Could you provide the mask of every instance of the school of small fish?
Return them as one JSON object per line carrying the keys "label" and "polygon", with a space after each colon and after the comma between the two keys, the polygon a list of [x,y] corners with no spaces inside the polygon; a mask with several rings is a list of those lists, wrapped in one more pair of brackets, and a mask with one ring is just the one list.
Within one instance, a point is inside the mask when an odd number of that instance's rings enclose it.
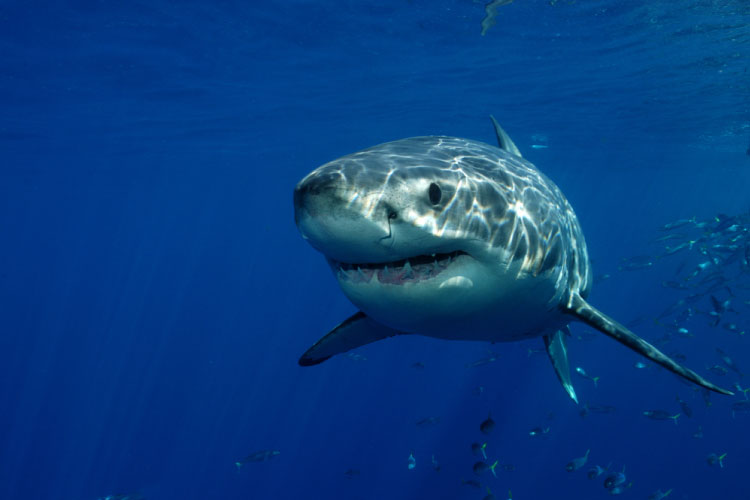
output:
{"label": "school of small fish", "polygon": [[[621,259],[617,269],[621,272],[663,271],[670,261],[675,265],[671,278],[660,281],[662,287],[675,293],[673,302],[655,317],[641,316],[630,322],[631,327],[651,321],[663,330],[663,336],[655,342],[658,346],[671,348],[670,356],[684,362],[686,358],[676,344],[706,337],[705,332],[712,333],[714,364],[704,367],[718,377],[734,377],[735,398],[728,403],[730,419],[750,415],[750,387],[742,388],[745,362],[721,344],[729,339],[743,339],[750,328],[750,220],[750,213],[738,215],[719,214],[703,221],[695,217],[677,220],[660,226],[660,235],[651,241],[661,249],[650,255],[639,255]],[[502,462],[490,440],[497,423],[489,412],[476,426],[477,440],[466,447],[473,457],[473,465],[460,483],[468,488],[479,490],[484,500],[496,498],[486,481],[497,481],[500,474],[515,471],[515,464]],[[613,495],[624,494],[634,483],[627,475],[625,466],[613,468],[612,463],[588,465],[591,455],[596,459],[596,452],[587,448],[582,455],[569,459],[563,468],[572,474],[584,469],[587,479],[600,481],[606,493]],[[663,408],[647,408],[640,410],[641,418],[685,425],[684,419],[694,419],[694,412],[688,400],[699,398],[707,408],[713,404],[708,391],[687,386],[673,400],[665,401]],[[247,464],[270,461],[281,455],[278,450],[264,448],[234,462],[238,472]],[[618,409],[613,405],[583,402],[577,409],[582,418],[616,413]],[[703,457],[707,466],[722,469],[727,465],[727,452],[712,451]],[[487,355],[463,365],[469,369],[491,365],[499,359],[499,354],[489,350]],[[597,390],[602,383],[600,376],[592,374],[582,366],[576,366],[574,371],[582,379],[589,380],[591,390]],[[417,428],[427,429],[441,425],[441,416],[423,416],[412,421]],[[550,425],[538,425],[527,430],[529,439],[546,439],[551,431]],[[105,495],[98,500],[144,500],[140,493]],[[426,454],[424,460],[437,473],[442,468],[436,454]],[[674,489],[656,490],[648,496],[649,500],[661,500],[671,495]],[[406,459],[406,469],[416,469],[418,454],[411,449]],[[353,480],[360,476],[360,469],[350,468],[343,472],[345,479]],[[639,360],[633,366],[634,370],[644,371],[657,369],[652,365]],[[600,337],[583,331],[574,336],[581,341],[590,341]],[[697,425],[691,435],[695,439],[703,439],[703,425]],[[426,367],[423,362],[417,361],[410,365],[412,369],[422,371]],[[483,396],[484,386],[478,386],[472,391],[475,396]],[[527,359],[545,350],[529,348]],[[365,356],[349,354],[352,361],[366,361]],[[608,278],[610,274],[601,274],[599,280]],[[507,498],[513,499],[510,489]]]}

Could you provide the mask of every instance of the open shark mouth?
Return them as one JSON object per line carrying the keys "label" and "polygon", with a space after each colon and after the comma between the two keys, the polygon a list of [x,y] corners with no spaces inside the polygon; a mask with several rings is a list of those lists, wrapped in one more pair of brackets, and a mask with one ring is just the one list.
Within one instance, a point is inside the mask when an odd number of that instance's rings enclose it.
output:
{"label": "open shark mouth", "polygon": [[345,263],[329,259],[329,263],[339,279],[353,283],[370,283],[375,276],[381,284],[401,285],[408,283],[414,283],[434,278],[447,268],[457,259],[461,256],[469,256],[465,251],[455,251],[448,253],[438,253],[427,255],[422,255],[401,260],[383,263],[367,263],[359,264]]}

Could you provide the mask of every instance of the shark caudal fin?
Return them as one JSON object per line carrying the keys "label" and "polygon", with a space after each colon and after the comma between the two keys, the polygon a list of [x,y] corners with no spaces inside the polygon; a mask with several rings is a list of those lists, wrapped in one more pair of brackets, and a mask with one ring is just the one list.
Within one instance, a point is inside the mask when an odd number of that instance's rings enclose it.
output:
{"label": "shark caudal fin", "polygon": [[674,373],[694,383],[712,391],[727,395],[733,395],[732,392],[716,386],[688,368],[682,366],[664,354],[655,347],[639,337],[624,326],[590,305],[580,296],[575,295],[570,302],[567,312],[589,325]]}
{"label": "shark caudal fin", "polygon": [[546,349],[556,374],[563,387],[574,402],[578,403],[577,397],[571,380],[564,333],[559,330],[555,333],[550,335],[545,335],[543,338]]}
{"label": "shark caudal fin", "polygon": [[360,311],[344,321],[319,340],[302,355],[298,362],[302,366],[310,366],[318,364],[337,354],[343,353],[355,348],[401,333],[382,325],[374,321]]}

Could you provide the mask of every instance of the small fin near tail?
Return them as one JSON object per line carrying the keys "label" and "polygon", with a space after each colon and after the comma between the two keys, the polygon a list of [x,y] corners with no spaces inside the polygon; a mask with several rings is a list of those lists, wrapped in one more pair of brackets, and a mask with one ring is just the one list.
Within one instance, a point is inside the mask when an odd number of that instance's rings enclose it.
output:
{"label": "small fin near tail", "polygon": [[546,349],[556,374],[563,387],[574,402],[578,403],[577,397],[571,380],[564,333],[559,330],[553,334],[543,336]]}
{"label": "small fin near tail", "polygon": [[519,157],[522,157],[520,151],[508,135],[502,128],[494,117],[495,116],[490,115],[495,131],[499,148],[504,150]]}
{"label": "small fin near tail", "polygon": [[355,348],[383,339],[402,333],[377,323],[361,312],[358,312],[341,323],[320,339],[301,356],[298,362],[300,366],[310,366],[318,364],[337,354],[343,353]]}
{"label": "small fin near tail", "polygon": [[682,366],[664,354],[655,347],[639,337],[624,326],[590,305],[578,295],[574,295],[566,312],[570,313],[581,321],[596,329],[672,372],[696,384],[712,391],[727,395],[733,395],[732,392],[716,386],[688,368]]}

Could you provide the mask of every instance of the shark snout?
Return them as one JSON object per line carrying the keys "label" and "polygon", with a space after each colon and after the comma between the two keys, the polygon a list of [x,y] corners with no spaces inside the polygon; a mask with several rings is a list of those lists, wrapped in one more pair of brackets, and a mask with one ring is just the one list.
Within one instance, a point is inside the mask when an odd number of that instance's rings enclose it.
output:
{"label": "shark snout", "polygon": [[294,196],[295,219],[299,224],[299,217],[301,212],[305,211],[310,214],[315,215],[317,212],[325,210],[337,196],[336,192],[341,189],[337,180],[330,175],[311,175],[299,182],[294,189]]}
{"label": "shark snout", "polygon": [[374,203],[359,196],[357,190],[348,186],[335,176],[321,175],[306,178],[297,185],[294,191],[295,222],[302,236],[315,248],[330,258],[346,262],[376,262],[388,258],[390,249],[391,227],[389,216],[392,212],[386,204]]}

